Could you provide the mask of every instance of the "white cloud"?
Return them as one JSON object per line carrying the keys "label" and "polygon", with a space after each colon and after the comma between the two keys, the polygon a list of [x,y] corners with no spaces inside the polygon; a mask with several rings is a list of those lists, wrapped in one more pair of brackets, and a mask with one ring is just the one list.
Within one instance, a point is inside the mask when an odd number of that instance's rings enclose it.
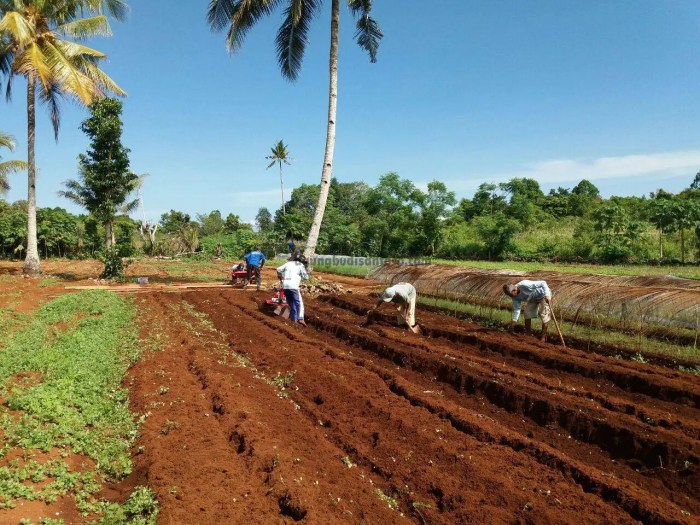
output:
{"label": "white cloud", "polygon": [[594,181],[625,178],[652,177],[659,179],[666,179],[684,175],[693,176],[700,168],[700,149],[668,152],[587,159],[553,159],[524,165],[522,170],[488,175],[478,175],[464,179],[445,181],[450,189],[458,191],[473,191],[483,182],[502,182],[515,178],[532,178],[545,185],[578,182],[583,179]]}

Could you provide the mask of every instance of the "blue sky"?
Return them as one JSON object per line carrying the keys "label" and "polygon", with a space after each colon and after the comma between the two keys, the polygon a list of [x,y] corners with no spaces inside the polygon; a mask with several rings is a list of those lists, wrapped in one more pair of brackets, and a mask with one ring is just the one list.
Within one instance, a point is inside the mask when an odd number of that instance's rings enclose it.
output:
{"label": "blue sky", "polygon": [[[341,181],[363,180],[371,184],[392,170],[422,186],[433,179],[442,180],[461,197],[470,196],[481,182],[506,180],[514,176],[534,177],[545,190],[559,186],[571,187],[584,177],[593,181],[604,194],[641,195],[660,187],[673,192],[688,186],[700,166],[700,3],[696,0],[478,0],[446,0],[423,2],[416,0],[374,0],[374,12],[385,33],[377,63],[372,65],[353,41],[354,22],[346,9],[341,14],[338,127],[334,175]],[[131,15],[126,23],[113,23],[114,37],[89,42],[110,56],[103,68],[130,94],[124,102],[125,144],[130,148],[133,171],[149,174],[143,193],[146,216],[153,219],[172,208],[195,214],[216,209],[252,220],[259,206],[279,207],[279,183],[276,170],[266,170],[266,156],[274,142],[283,138],[295,160],[285,171],[285,187],[319,181],[325,140],[328,78],[329,1],[314,23],[301,77],[292,85],[279,75],[273,41],[281,16],[279,12],[251,31],[240,54],[228,56],[223,35],[210,33],[205,20],[206,1],[131,0]],[[38,113],[38,205],[77,209],[56,195],[63,181],[76,176],[76,156],[88,146],[79,126],[87,110],[66,102],[58,146],[54,141],[46,113]],[[0,103],[0,128],[17,136],[16,158],[26,153],[25,99],[21,82],[16,82],[12,104]],[[26,197],[26,178],[13,176],[9,201]]]}

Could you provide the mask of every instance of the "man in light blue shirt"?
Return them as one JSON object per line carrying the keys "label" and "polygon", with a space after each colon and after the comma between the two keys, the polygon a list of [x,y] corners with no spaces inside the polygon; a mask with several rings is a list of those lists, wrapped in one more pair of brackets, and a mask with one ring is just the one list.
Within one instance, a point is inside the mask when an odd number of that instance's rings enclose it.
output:
{"label": "man in light blue shirt", "polygon": [[515,284],[503,284],[503,292],[513,299],[512,319],[509,328],[512,330],[515,326],[519,318],[522,305],[525,303],[524,310],[525,333],[531,334],[531,319],[539,317],[542,323],[542,330],[540,338],[544,342],[546,339],[547,327],[551,317],[551,303],[552,293],[545,281],[539,281],[523,280]]}

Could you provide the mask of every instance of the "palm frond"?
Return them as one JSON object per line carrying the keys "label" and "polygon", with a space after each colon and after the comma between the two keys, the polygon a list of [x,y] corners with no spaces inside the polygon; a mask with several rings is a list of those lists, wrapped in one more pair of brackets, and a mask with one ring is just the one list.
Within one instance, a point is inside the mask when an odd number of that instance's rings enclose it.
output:
{"label": "palm frond", "polygon": [[61,117],[61,112],[60,101],[63,94],[61,87],[54,81],[47,89],[40,89],[40,101],[47,106],[52,124],[55,140],[58,141],[59,132]]}
{"label": "palm frond", "polygon": [[351,10],[357,19],[355,38],[359,46],[369,53],[371,63],[377,62],[377,55],[381,39],[384,37],[383,32],[377,21],[370,16],[371,8],[371,0],[350,0],[350,6]]}
{"label": "palm frond", "polygon": [[2,132],[0,132],[0,147],[3,147],[8,149],[11,151],[13,151],[15,147],[15,143],[14,139],[15,138],[10,135]]}
{"label": "palm frond", "polygon": [[[277,162],[277,160],[273,160],[267,167],[267,169],[268,169],[274,166]],[[266,157],[267,159],[272,158],[270,157]]]}
{"label": "palm frond", "polygon": [[119,96],[126,97],[127,93],[121,88],[102,70],[93,62],[87,58],[79,64],[82,71],[95,85],[99,91],[101,97],[109,94],[113,94]]}
{"label": "palm frond", "polygon": [[62,2],[55,2],[61,7],[68,17],[73,17],[84,12],[95,13],[101,15],[105,14],[110,16],[119,21],[123,21],[127,18],[129,11],[129,5],[123,0],[65,0]]}
{"label": "palm frond", "polygon": [[28,77],[34,76],[44,88],[48,88],[52,81],[53,77],[53,72],[48,58],[41,47],[37,43],[33,42],[16,58],[14,67],[17,72]]}
{"label": "palm frond", "polygon": [[271,14],[276,7],[281,4],[281,0],[212,0],[209,7],[208,18],[212,30],[219,31],[229,26],[226,39],[228,51],[232,53],[240,49],[247,33],[259,20]]}
{"label": "palm frond", "polygon": [[93,17],[76,20],[59,26],[56,31],[65,36],[81,40],[96,36],[111,36],[112,32],[110,26],[106,17],[102,15]]}
{"label": "palm frond", "polygon": [[6,192],[10,188],[8,180],[8,176],[11,174],[27,170],[27,163],[22,161],[6,161],[4,162],[0,162],[0,192]]}
{"label": "palm frond", "polygon": [[285,10],[284,18],[277,35],[276,42],[278,61],[283,76],[291,81],[296,81],[302,66],[305,49],[308,42],[308,33],[310,24],[320,7],[320,0],[292,0]]}
{"label": "palm frond", "polygon": [[0,86],[2,85],[1,82],[3,76],[10,75],[14,56],[12,43],[8,38],[0,33]]}
{"label": "palm frond", "polygon": [[12,91],[14,75],[11,71],[7,77],[5,93],[5,97],[7,102],[10,102],[12,97]]}
{"label": "palm frond", "polygon": [[124,204],[119,208],[119,212],[123,214],[127,214],[127,215],[138,209],[140,202],[140,198],[139,200],[138,198]]}
{"label": "palm frond", "polygon": [[34,26],[18,11],[6,11],[0,21],[0,33],[7,32],[19,46],[24,46],[33,40],[36,35]]}
{"label": "palm frond", "polygon": [[[65,198],[70,201],[80,206],[84,207],[86,202],[84,198],[79,191],[75,191],[71,190],[67,191],[61,191],[63,190],[57,192],[58,196]],[[77,183],[77,181],[68,181],[63,184],[67,186],[69,182]]]}
{"label": "palm frond", "polygon": [[208,7],[207,14],[207,20],[211,29],[214,31],[220,31],[230,24],[234,11],[234,10],[239,2],[238,0],[211,0]]}
{"label": "palm frond", "polygon": [[83,45],[65,40],[56,40],[53,45],[59,49],[66,57],[70,59],[78,57],[92,57],[96,59],[102,59],[107,57],[104,53]]}
{"label": "palm frond", "polygon": [[372,8],[372,0],[348,0],[348,4],[351,11],[354,16],[359,17],[359,16],[370,12]]}
{"label": "palm frond", "polygon": [[93,102],[98,95],[98,92],[94,82],[84,74],[81,67],[77,67],[78,57],[70,57],[65,54],[64,49],[65,41],[56,41],[55,45],[48,42],[45,43],[44,47],[51,69],[53,83],[59,85],[67,93],[73,96],[82,103],[88,106]]}
{"label": "palm frond", "polygon": [[127,18],[129,11],[129,7],[127,3],[123,0],[101,0],[102,6],[102,12],[105,12],[111,16],[115,19],[119,21],[123,21]]}

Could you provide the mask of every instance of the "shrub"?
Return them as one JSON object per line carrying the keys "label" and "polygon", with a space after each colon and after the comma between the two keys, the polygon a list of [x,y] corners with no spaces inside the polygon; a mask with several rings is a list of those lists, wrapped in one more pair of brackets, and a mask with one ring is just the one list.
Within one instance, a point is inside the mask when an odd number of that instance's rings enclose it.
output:
{"label": "shrub", "polygon": [[104,269],[100,277],[104,279],[120,279],[124,277],[125,263],[117,250],[112,249],[106,251],[103,258],[105,265]]}

